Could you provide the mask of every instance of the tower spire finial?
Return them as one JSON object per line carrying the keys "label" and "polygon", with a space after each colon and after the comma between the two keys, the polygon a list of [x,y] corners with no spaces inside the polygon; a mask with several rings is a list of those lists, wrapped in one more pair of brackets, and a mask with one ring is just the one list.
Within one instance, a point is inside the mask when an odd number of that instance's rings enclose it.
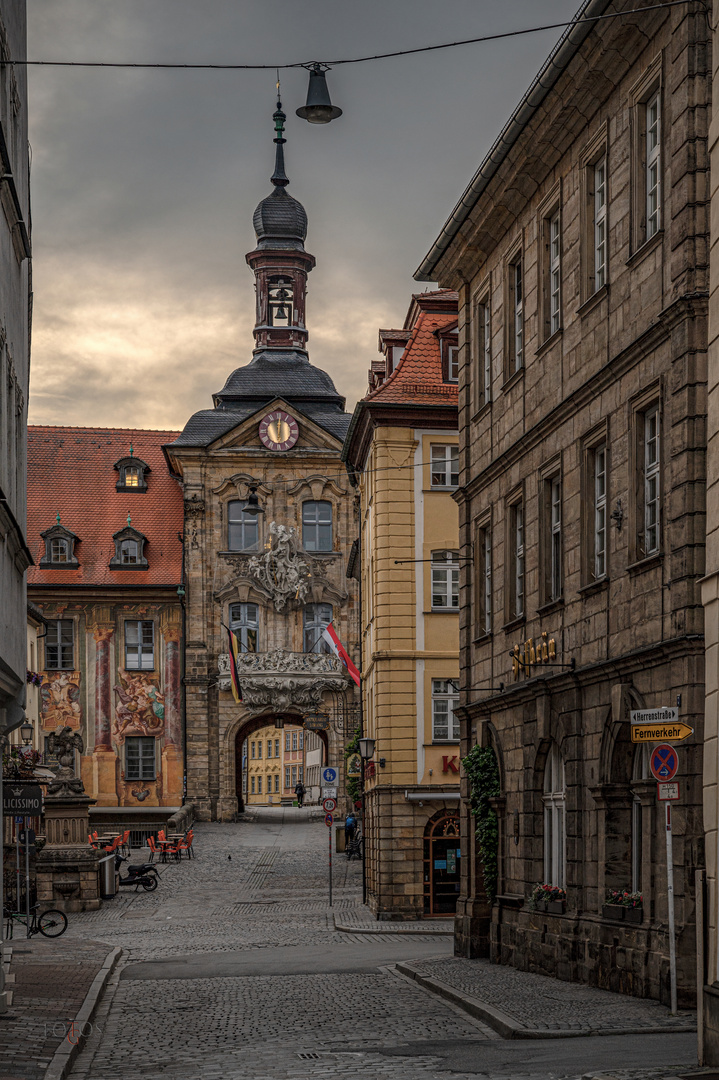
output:
{"label": "tower spire finial", "polygon": [[271,178],[271,183],[277,187],[286,187],[289,183],[285,170],[283,147],[286,141],[284,137],[284,123],[286,119],[286,115],[283,110],[280,95],[279,73],[278,72],[277,85],[277,105],[273,117],[276,135],[274,141],[276,148],[274,173]]}

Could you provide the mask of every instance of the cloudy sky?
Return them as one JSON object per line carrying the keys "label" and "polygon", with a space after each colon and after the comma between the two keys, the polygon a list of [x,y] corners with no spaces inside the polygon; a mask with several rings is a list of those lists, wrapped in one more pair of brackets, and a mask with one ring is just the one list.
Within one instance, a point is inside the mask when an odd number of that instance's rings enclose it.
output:
{"label": "cloudy sky", "polygon": [[[193,411],[206,407],[231,370],[251,359],[254,294],[244,255],[255,245],[251,223],[254,206],[270,191],[275,72],[29,69],[35,309],[29,422],[179,428]],[[376,352],[378,327],[402,326],[412,291],[422,289],[411,278],[472,174],[560,34],[555,30],[503,41],[334,69],[328,78],[332,99],[345,113],[329,126],[310,125],[293,115],[306,96],[305,71],[282,72],[282,97],[288,115],[286,157],[291,193],[305,205],[309,219],[307,247],[317,258],[307,299],[311,360],[331,373],[349,408],[365,392],[367,368]],[[570,19],[579,0],[273,0],[28,0],[28,56],[37,59],[252,63],[290,63],[387,51]]]}

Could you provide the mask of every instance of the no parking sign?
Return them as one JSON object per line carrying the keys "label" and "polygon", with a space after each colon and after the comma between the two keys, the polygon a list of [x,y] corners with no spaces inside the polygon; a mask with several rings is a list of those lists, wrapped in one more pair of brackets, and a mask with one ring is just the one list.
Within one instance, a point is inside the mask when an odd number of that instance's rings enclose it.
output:
{"label": "no parking sign", "polygon": [[664,782],[672,780],[676,774],[678,769],[678,754],[676,749],[672,745],[664,743],[657,746],[652,750],[650,757],[650,769],[652,774],[657,781]]}

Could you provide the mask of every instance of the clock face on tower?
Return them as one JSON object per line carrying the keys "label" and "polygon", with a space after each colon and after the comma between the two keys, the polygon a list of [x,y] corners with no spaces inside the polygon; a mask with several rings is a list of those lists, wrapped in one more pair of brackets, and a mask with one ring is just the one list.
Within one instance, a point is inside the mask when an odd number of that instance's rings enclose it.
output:
{"label": "clock face on tower", "polygon": [[299,424],[290,414],[281,410],[276,410],[266,415],[260,423],[259,433],[262,443],[269,449],[277,451],[288,450],[294,446],[299,436]]}

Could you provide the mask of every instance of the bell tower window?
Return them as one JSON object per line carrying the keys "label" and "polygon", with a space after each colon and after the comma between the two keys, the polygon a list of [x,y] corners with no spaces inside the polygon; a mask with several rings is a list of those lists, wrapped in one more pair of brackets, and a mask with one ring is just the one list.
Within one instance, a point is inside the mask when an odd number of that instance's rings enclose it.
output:
{"label": "bell tower window", "polygon": [[293,322],[293,292],[291,279],[282,277],[275,277],[270,279],[268,286],[269,300],[269,322],[272,327],[289,328]]}

